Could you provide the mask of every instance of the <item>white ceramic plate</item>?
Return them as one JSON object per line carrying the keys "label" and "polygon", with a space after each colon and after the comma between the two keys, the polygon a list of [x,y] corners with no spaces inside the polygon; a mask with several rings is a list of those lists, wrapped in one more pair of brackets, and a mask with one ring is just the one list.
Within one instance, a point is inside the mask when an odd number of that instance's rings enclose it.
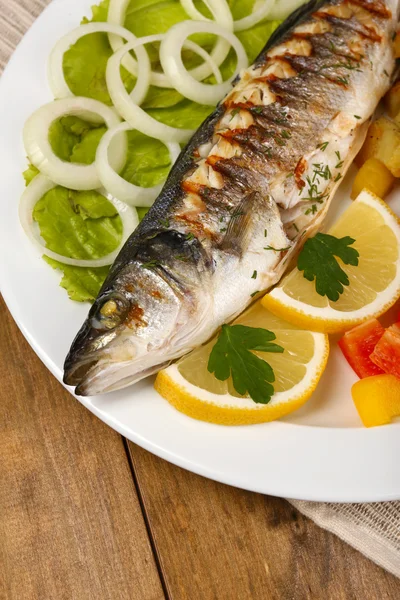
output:
{"label": "white ceramic plate", "polygon": [[[151,379],[134,387],[102,397],[77,398],[90,410],[106,423],[131,440],[150,451],[184,468],[219,481],[258,492],[300,499],[331,501],[372,501],[400,499],[400,470],[397,465],[400,454],[400,423],[372,429],[363,429],[351,400],[350,389],[356,378],[337,349],[333,347],[329,365],[313,397],[306,406],[284,421],[245,427],[222,427],[193,420],[176,411],[153,390]],[[1,80],[0,89],[0,222],[1,255],[0,268],[2,292],[16,322],[32,347],[53,374],[61,381],[63,361],[72,340],[86,316],[88,306],[71,302],[58,284],[60,275],[47,266],[31,246],[20,229],[17,216],[17,205],[23,189],[22,172],[26,165],[21,137],[24,120],[40,105],[52,99],[46,79],[46,63],[50,50],[59,37],[77,25],[85,13],[89,16],[92,0],[53,0],[21,42]],[[351,182],[350,173],[334,203],[335,216],[346,204],[346,190]],[[400,210],[400,193],[390,202]]]}

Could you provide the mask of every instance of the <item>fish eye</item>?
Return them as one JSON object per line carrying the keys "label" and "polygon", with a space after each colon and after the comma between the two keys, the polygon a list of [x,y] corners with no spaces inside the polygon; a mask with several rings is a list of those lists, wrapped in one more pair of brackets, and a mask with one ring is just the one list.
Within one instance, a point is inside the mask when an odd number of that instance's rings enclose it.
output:
{"label": "fish eye", "polygon": [[129,310],[129,302],[123,297],[115,295],[100,298],[95,309],[94,315],[92,317],[92,326],[96,329],[113,329],[123,321]]}

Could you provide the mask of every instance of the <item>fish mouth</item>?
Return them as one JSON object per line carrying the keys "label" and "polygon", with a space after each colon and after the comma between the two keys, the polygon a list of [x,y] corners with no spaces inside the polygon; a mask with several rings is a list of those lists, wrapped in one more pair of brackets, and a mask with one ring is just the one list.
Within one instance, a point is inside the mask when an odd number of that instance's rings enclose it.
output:
{"label": "fish mouth", "polygon": [[147,345],[131,344],[129,339],[117,342],[119,330],[100,334],[85,324],[73,343],[64,363],[64,384],[75,387],[74,394],[82,396],[91,396],[119,390],[133,384],[165,367],[170,363],[170,359],[166,357],[166,352],[155,351],[147,353]]}
{"label": "fish mouth", "polygon": [[75,363],[65,367],[64,384],[75,386],[75,394],[81,396],[90,396],[112,392],[126,387],[132,385],[164,368],[170,364],[170,360],[163,361],[148,365],[149,357],[146,357],[147,366],[142,359],[134,359],[121,363],[113,362],[100,357],[96,359],[89,359],[77,364]]}

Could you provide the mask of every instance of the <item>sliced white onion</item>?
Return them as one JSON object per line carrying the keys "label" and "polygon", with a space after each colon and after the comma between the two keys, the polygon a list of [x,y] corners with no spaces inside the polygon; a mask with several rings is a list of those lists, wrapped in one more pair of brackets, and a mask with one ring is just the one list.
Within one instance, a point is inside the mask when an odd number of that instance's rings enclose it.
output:
{"label": "sliced white onion", "polygon": [[160,35],[155,35],[136,39],[136,40],[121,47],[108,61],[106,71],[106,79],[109,92],[114,105],[119,113],[132,127],[149,136],[160,140],[166,143],[173,142],[181,143],[187,141],[193,134],[193,130],[175,128],[159,122],[148,114],[136,104],[132,100],[126,90],[121,78],[119,66],[124,55],[129,51],[142,44],[160,40],[164,36]]}
{"label": "sliced white onion", "polygon": [[[125,122],[110,130],[103,136],[97,150],[96,159],[96,164],[101,182],[104,187],[111,195],[132,206],[148,207],[152,205],[162,189],[163,183],[149,188],[134,185],[122,178],[111,166],[108,155],[109,146],[114,137],[119,133],[133,129],[130,124]],[[166,143],[170,155],[171,165],[175,162],[180,153],[180,146],[176,143]]]}
{"label": "sliced white onion", "polygon": [[[217,22],[226,29],[233,31],[233,19],[229,7],[224,0],[208,0],[213,6],[212,10]],[[129,4],[129,0],[110,0],[108,15],[108,22],[117,25],[122,26],[125,20],[125,16],[126,10]],[[210,55],[212,60],[218,67],[223,63],[229,52],[230,44],[224,39],[219,39],[216,43]],[[210,61],[207,61],[189,71],[193,78],[200,81],[210,76],[213,72]],[[151,71],[150,81],[151,85],[158,87],[167,88],[171,88],[171,83],[164,73]],[[137,73],[137,63],[132,56],[128,55],[123,58],[122,63],[125,68],[136,77]],[[111,34],[109,37],[110,44],[114,52],[118,51],[123,45],[121,38]],[[199,13],[203,20],[210,21]]]}
{"label": "sliced white onion", "polygon": [[[242,31],[248,29],[252,27],[270,15],[271,11],[275,4],[275,0],[261,0],[256,3],[251,14],[241,19],[234,22],[234,31]],[[284,6],[284,10],[288,14],[292,11],[288,10],[287,11],[286,0],[284,4],[281,0],[281,1]],[[226,0],[221,0],[224,2]]]}
{"label": "sliced white onion", "polygon": [[[23,139],[25,150],[32,164],[36,166],[41,172],[57,184],[75,190],[89,190],[97,188],[101,185],[95,164],[86,165],[67,162],[56,156],[49,141],[49,128],[54,121],[66,115],[73,115],[88,119],[88,115],[95,115],[105,122],[108,128],[112,128],[120,123],[120,119],[113,109],[96,100],[80,97],[72,97],[57,100],[42,106],[29,117],[25,124],[23,132]],[[113,167],[118,170],[122,167],[126,158],[126,145],[120,144],[113,153]]]}
{"label": "sliced white onion", "polygon": [[[209,105],[215,105],[225,95],[230,91],[232,81],[242,69],[248,66],[247,56],[242,44],[234,34],[224,29],[216,23],[195,21],[184,21],[171,27],[165,35],[160,47],[160,61],[164,72],[180,93],[193,101]],[[215,85],[205,84],[195,80],[185,67],[182,60],[181,51],[187,37],[196,33],[211,33],[226,39],[234,49],[237,55],[237,65],[234,73],[227,81]]]}
{"label": "sliced white onion", "polygon": [[[65,79],[63,67],[63,58],[66,51],[82,37],[86,35],[98,32],[112,33],[119,36],[118,39],[123,43],[121,39],[122,38],[129,42],[134,41],[137,37],[126,29],[118,25],[101,22],[94,22],[85,24],[73,30],[61,38],[54,47],[50,55],[48,65],[48,76],[51,89],[56,98],[64,98],[74,96]],[[150,83],[151,64],[147,52],[144,47],[138,45],[136,53],[139,62],[135,61],[135,76],[137,76],[137,81],[134,89],[131,93],[132,98],[138,105],[142,103],[147,93]]]}
{"label": "sliced white onion", "polygon": [[[215,22],[229,31],[233,31],[233,26],[234,28],[232,13],[226,0],[202,0],[213,15]],[[224,39],[219,37],[211,53],[211,57],[219,67],[227,56],[230,49],[230,44]],[[180,0],[182,6],[185,11],[193,20],[210,22],[210,20],[197,10],[193,0]],[[204,64],[197,68],[191,71],[191,76],[200,81],[209,75],[203,75],[205,68]]]}
{"label": "sliced white onion", "polygon": [[123,229],[121,241],[118,247],[111,253],[98,259],[73,259],[54,252],[46,247],[40,235],[38,227],[33,218],[33,211],[36,204],[45,194],[58,185],[39,173],[31,182],[25,190],[21,198],[19,206],[19,216],[20,222],[27,236],[34,245],[39,249],[41,253],[64,264],[81,267],[90,267],[92,268],[105,266],[113,263],[124,243],[137,226],[139,222],[137,211],[133,208],[108,195],[101,190],[97,190],[112,203],[118,212],[122,221]]}
{"label": "sliced white onion", "polygon": [[[129,6],[130,0],[110,0],[107,18],[108,23],[118,26],[124,26],[125,18],[127,7]],[[123,66],[132,74],[136,76],[137,74],[137,64],[134,58],[130,55],[125,55],[122,61]],[[119,36],[112,33],[109,33],[108,37],[110,45],[114,53],[121,48],[124,43],[123,39]]]}
{"label": "sliced white onion", "polygon": [[306,0],[285,0],[284,2],[281,0],[277,0],[274,4],[271,11],[268,16],[270,20],[283,20],[287,18],[292,12],[308,1]]}

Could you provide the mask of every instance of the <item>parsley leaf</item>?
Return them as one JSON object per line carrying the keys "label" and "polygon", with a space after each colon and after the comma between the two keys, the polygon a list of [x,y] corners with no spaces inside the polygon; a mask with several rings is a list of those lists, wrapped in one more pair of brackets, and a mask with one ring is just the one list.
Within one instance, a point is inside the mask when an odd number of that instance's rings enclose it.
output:
{"label": "parsley leaf", "polygon": [[344,286],[349,286],[349,280],[347,275],[340,265],[335,257],[339,258],[346,264],[357,266],[359,254],[357,250],[348,247],[356,241],[348,236],[339,239],[334,236],[328,234],[318,233],[315,237],[308,239],[299,255],[297,266],[300,271],[304,271],[303,276],[310,281],[315,281],[316,289],[317,293],[322,296],[326,296],[332,301],[337,301],[344,290]]}
{"label": "parsley leaf", "polygon": [[274,392],[272,384],[275,380],[273,369],[266,361],[253,354],[250,350],[256,350],[264,352],[272,352],[281,353],[285,350],[279,345],[270,342],[276,338],[275,334],[267,330],[240,325],[223,325],[217,341],[213,348],[209,358],[208,371],[214,374],[219,381],[226,381],[231,375],[234,388],[241,395],[247,394],[257,403],[268,404]]}

